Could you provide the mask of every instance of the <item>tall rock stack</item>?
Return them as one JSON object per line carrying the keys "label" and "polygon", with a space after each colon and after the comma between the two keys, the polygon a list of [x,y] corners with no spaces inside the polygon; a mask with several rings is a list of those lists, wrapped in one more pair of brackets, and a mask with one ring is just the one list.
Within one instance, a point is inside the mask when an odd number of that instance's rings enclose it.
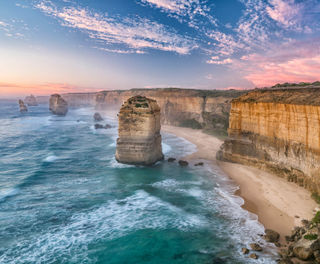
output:
{"label": "tall rock stack", "polygon": [[28,95],[25,99],[25,103],[29,106],[38,106],[38,104],[35,96],[34,95],[30,95],[29,97]]}
{"label": "tall rock stack", "polygon": [[151,165],[158,161],[163,159],[160,130],[161,127],[160,122],[160,108],[156,101],[142,96],[135,96],[128,99],[122,106],[118,115],[119,123],[116,155],[116,160],[121,163],[139,165]]}
{"label": "tall rock stack", "polygon": [[62,95],[56,94],[52,94],[49,101],[49,108],[50,110],[53,114],[63,116],[67,114],[68,110],[68,105],[67,101],[64,100],[61,96]]}

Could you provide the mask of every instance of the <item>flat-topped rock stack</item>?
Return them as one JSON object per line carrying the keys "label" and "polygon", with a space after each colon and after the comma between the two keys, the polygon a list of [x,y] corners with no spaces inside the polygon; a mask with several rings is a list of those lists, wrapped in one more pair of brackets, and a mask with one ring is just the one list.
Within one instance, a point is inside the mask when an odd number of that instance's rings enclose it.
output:
{"label": "flat-topped rock stack", "polygon": [[122,106],[118,115],[119,125],[118,132],[119,136],[117,140],[116,160],[121,163],[139,165],[151,165],[158,161],[163,159],[160,130],[161,127],[160,122],[160,108],[156,101],[143,96],[135,96],[128,99]]}
{"label": "flat-topped rock stack", "polygon": [[49,108],[50,110],[53,114],[63,116],[67,114],[68,110],[68,105],[67,101],[64,100],[61,96],[62,95],[56,94],[52,94],[49,101]]}

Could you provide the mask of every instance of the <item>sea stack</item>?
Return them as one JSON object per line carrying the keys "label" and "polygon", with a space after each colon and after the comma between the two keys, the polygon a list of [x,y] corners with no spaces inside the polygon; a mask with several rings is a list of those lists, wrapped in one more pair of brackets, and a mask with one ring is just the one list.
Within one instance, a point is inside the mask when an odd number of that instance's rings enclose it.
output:
{"label": "sea stack", "polygon": [[19,100],[19,104],[20,112],[23,113],[28,112],[27,106],[24,104],[23,100]]}
{"label": "sea stack", "polygon": [[116,160],[121,163],[139,165],[151,165],[158,161],[163,159],[160,130],[161,127],[160,122],[160,108],[155,100],[141,96],[134,96],[127,100],[122,106],[118,115],[119,125],[118,132],[119,136],[117,140]]}
{"label": "sea stack", "polygon": [[62,95],[56,94],[52,94],[49,101],[49,108],[50,110],[53,114],[63,116],[67,114],[68,110],[68,105],[67,101],[64,100],[61,96]]}
{"label": "sea stack", "polygon": [[38,106],[38,104],[35,96],[34,95],[30,95],[29,97],[28,95],[25,99],[25,103],[29,106]]}

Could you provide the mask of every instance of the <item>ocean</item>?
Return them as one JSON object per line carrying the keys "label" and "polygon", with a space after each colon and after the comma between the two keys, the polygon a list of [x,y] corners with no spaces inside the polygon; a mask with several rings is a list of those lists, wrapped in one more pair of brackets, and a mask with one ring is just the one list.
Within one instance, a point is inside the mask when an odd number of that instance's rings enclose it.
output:
{"label": "ocean", "polygon": [[[178,163],[159,162],[152,167],[130,166],[117,163],[114,157],[117,134],[117,120],[109,116],[102,124],[111,124],[114,128],[94,130],[93,108],[70,109],[66,117],[59,117],[51,115],[46,104],[30,107],[28,113],[20,114],[16,101],[0,100],[0,264],[37,263],[100,263],[113,264],[150,263],[217,264],[233,263],[276,263],[276,248],[261,238],[264,228],[257,220],[256,216],[242,209],[243,199],[234,195],[237,186],[216,167],[206,164],[202,167],[179,167]],[[196,146],[189,142],[172,134],[162,133],[165,158],[171,157],[180,158],[196,151]],[[241,253],[241,248],[253,242],[262,243],[264,250],[256,261]]]}

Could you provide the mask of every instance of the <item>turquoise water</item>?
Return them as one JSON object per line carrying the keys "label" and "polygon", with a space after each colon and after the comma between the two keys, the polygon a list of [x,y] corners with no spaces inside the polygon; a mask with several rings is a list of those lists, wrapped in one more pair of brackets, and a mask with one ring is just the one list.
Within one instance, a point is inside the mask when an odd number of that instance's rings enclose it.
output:
{"label": "turquoise water", "polygon": [[[249,259],[241,254],[241,247],[246,246],[253,241],[264,243],[259,236],[264,230],[254,216],[241,209],[242,200],[232,194],[238,188],[220,172],[218,168],[208,166],[181,168],[175,163],[160,162],[151,167],[137,167],[118,164],[114,158],[117,128],[95,131],[92,117],[94,110],[89,108],[71,109],[66,117],[56,117],[49,114],[47,105],[30,108],[28,114],[19,114],[16,102],[0,101],[0,263],[106,263],[110,264],[131,263],[181,263],[185,264],[220,263],[275,263],[275,249],[270,245],[264,244],[267,248],[258,261]],[[169,134],[163,134],[163,147],[166,157],[181,157],[195,151],[196,147],[185,140]],[[116,126],[116,120],[109,118],[104,122]]]}

